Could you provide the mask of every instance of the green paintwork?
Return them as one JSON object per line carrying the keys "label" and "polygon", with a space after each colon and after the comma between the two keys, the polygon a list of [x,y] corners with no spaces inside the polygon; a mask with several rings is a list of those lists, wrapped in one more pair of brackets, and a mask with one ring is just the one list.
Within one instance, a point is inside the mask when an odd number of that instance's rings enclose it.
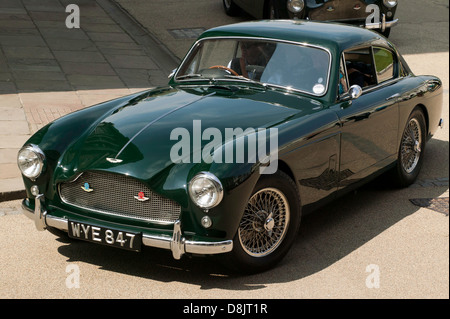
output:
{"label": "green paintwork", "polygon": [[[85,211],[64,204],[58,196],[57,184],[72,180],[83,171],[96,170],[129,175],[147,184],[154,191],[181,204],[183,231],[187,238],[199,238],[203,240],[230,239],[234,236],[247,201],[259,176],[258,163],[172,163],[169,152],[178,139],[169,139],[173,128],[186,128],[193,137],[193,121],[201,120],[202,130],[211,127],[219,129],[224,137],[226,128],[278,128],[279,167],[293,177],[297,184],[304,209],[333,198],[395,162],[399,143],[399,136],[412,109],[417,105],[423,105],[428,120],[429,136],[436,130],[442,104],[442,84],[435,77],[416,77],[405,68],[405,77],[381,88],[364,93],[359,99],[337,101],[337,90],[339,59],[344,50],[359,45],[375,45],[395,49],[391,44],[373,32],[354,27],[324,23],[289,21],[265,21],[244,23],[215,28],[204,33],[200,38],[217,37],[259,37],[312,44],[327,49],[332,55],[329,90],[325,96],[317,98],[283,89],[265,88],[250,83],[197,81],[178,83],[172,78],[168,86],[138,93],[81,110],[63,117],[47,125],[29,139],[28,143],[36,144],[44,151],[47,161],[43,174],[34,182],[24,177],[28,198],[33,198],[29,191],[31,185],[38,185],[44,194],[48,211],[57,217],[76,218],[81,221],[93,221],[107,225],[118,224],[127,230],[171,233],[172,227]],[[187,185],[191,178],[200,171],[210,171],[220,179],[224,187],[224,200],[207,214],[213,219],[213,228],[206,230],[199,225],[204,212],[192,203],[187,193]],[[114,164],[106,161],[106,157],[115,157],[131,139],[131,143],[118,156],[123,162]],[[396,93],[398,97],[387,102],[386,98]],[[204,139],[202,146],[210,142]]]}

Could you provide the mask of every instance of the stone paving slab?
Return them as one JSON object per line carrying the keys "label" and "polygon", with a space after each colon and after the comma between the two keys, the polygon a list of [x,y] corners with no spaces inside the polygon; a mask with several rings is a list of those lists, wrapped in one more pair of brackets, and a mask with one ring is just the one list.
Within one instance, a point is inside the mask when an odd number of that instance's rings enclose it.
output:
{"label": "stone paving slab", "polygon": [[[177,63],[145,30],[112,1],[106,0],[0,0],[0,201],[24,197],[22,178],[15,162],[18,150],[34,132],[61,116],[88,106],[167,83],[167,74]],[[65,11],[68,4],[77,4],[80,9],[80,28],[68,29],[64,23],[68,15]]]}

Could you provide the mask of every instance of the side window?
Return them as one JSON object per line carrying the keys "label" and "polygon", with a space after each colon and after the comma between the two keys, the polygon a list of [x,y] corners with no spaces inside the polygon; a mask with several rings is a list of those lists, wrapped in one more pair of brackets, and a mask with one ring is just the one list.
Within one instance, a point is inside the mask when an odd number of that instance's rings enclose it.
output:
{"label": "side window", "polygon": [[344,57],[346,66],[346,70],[348,78],[348,86],[350,87],[356,84],[360,86],[361,88],[365,88],[376,84],[376,78],[373,64],[372,51],[370,47],[365,48],[353,49],[348,51],[344,52]]}
{"label": "side window", "polygon": [[395,73],[395,60],[393,54],[389,50],[382,48],[378,48],[374,47],[373,50],[375,64],[378,83],[384,82],[394,78],[396,74]]}

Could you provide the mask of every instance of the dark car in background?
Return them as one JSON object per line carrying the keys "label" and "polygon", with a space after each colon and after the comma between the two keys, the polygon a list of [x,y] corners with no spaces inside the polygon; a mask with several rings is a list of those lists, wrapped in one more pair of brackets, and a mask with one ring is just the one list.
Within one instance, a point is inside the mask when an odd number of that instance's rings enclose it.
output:
{"label": "dark car in background", "polygon": [[239,15],[242,10],[258,19],[303,19],[321,21],[330,21],[347,23],[361,26],[370,29],[374,29],[388,38],[392,26],[393,27],[398,23],[398,19],[394,18],[397,7],[398,0],[223,0],[224,7],[227,14],[232,16]]}

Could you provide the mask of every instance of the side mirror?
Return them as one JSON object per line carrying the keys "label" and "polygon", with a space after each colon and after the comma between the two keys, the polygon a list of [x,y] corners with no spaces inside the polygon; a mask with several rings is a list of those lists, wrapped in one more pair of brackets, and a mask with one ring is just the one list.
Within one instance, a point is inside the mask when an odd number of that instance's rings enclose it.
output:
{"label": "side mirror", "polygon": [[349,90],[348,93],[351,99],[355,99],[359,98],[362,94],[362,88],[360,86],[355,84],[356,85],[352,85]]}

